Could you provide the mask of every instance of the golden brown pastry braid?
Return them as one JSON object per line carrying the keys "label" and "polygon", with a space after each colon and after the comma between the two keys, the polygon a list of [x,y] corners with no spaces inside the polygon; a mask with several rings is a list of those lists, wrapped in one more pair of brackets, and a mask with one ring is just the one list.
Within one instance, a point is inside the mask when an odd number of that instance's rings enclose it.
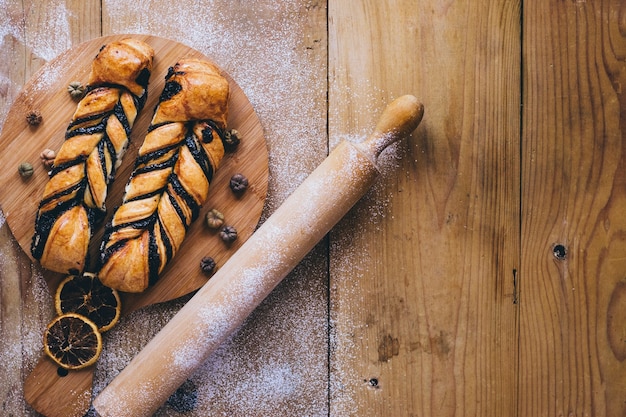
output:
{"label": "golden brown pastry braid", "polygon": [[224,154],[223,134],[226,124],[228,110],[229,88],[227,80],[221,76],[217,67],[206,61],[188,59],[179,61],[167,74],[164,88],[144,142],[139,150],[134,170],[127,185],[122,205],[116,210],[111,221],[106,227],[101,249],[101,266],[98,275],[103,284],[127,292],[140,292],[156,282],[160,273],[182,244],[188,227],[197,217],[201,206],[207,198],[210,182]]}
{"label": "golden brown pastry braid", "polygon": [[95,225],[104,218],[107,190],[129,142],[129,134],[136,118],[146,101],[148,80],[151,72],[154,50],[146,43],[133,39],[125,39],[104,45],[93,61],[86,94],[78,104],[65,135],[65,139],[55,159],[39,205],[31,248],[32,255],[44,268],[58,272],[75,274],[84,271],[88,247]]}

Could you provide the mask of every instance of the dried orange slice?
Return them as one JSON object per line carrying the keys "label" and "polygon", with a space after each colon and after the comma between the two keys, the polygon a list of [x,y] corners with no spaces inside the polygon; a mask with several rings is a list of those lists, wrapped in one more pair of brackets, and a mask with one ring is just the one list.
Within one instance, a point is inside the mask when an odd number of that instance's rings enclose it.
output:
{"label": "dried orange slice", "polygon": [[69,275],[58,286],[55,297],[55,307],[58,314],[61,315],[67,313],[77,313],[87,318],[96,324],[100,332],[104,332],[110,329],[118,322],[121,311],[121,304],[119,295],[117,291],[102,284],[96,275],[92,273],[86,272],[80,275]]}
{"label": "dried orange slice", "polygon": [[44,333],[44,350],[46,354],[60,366],[66,369],[73,370],[84,368],[89,366],[95,364],[102,350],[102,338],[95,323],[83,316],[73,313],[68,313],[56,317],[47,327]]}

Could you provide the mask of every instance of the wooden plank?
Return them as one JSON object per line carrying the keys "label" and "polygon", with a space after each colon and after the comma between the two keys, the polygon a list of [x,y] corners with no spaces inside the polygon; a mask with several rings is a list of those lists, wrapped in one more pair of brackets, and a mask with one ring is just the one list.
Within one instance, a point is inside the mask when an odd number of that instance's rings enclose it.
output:
{"label": "wooden plank", "polygon": [[[326,112],[326,1],[297,0],[288,2],[215,0],[211,2],[187,2],[173,9],[171,2],[161,1],[143,2],[103,1],[103,33],[147,33],[181,42],[205,54],[233,77],[249,98],[261,120],[266,136],[270,159],[270,176],[264,218],[271,214],[296,187],[327,155]],[[327,252],[320,244],[269,297],[227,343],[190,378],[197,394],[197,403],[188,416],[222,415],[237,416],[260,415],[298,415],[327,416],[327,345]],[[136,312],[114,329],[95,376],[94,394],[98,393],[132,358],[181,306],[180,300]],[[172,415],[171,407],[166,405],[156,415]]]}
{"label": "wooden plank", "polygon": [[26,46],[20,39],[24,11],[21,4],[17,4],[17,2],[9,2],[0,12],[0,19],[3,27],[7,28],[4,36],[0,45],[0,55],[6,58],[0,60],[0,82],[2,86],[0,97],[0,123],[4,122],[9,108],[28,76],[24,63],[27,52]]}
{"label": "wooden plank", "polygon": [[410,92],[425,102],[425,119],[409,141],[397,148],[383,168],[386,177],[331,235],[331,316],[333,328],[331,359],[331,415],[357,415],[492,416],[511,415],[516,404],[517,313],[514,278],[519,266],[519,208],[520,4],[516,2],[365,1],[329,3],[329,122],[331,138],[367,131],[386,100]]}
{"label": "wooden plank", "polygon": [[26,80],[45,63],[77,44],[100,35],[101,31],[100,14],[100,5],[98,0],[88,0],[84,1],[70,0],[61,1],[55,0],[46,0],[42,1],[23,1],[24,24],[23,31],[23,41],[30,53],[30,59],[24,63],[28,71]]}
{"label": "wooden plank", "polygon": [[29,260],[12,237],[8,227],[4,223],[0,229],[0,299],[0,355],[3,365],[3,377],[0,381],[0,397],[2,401],[2,411],[7,415],[23,416],[30,415],[30,410],[23,398],[23,382],[28,370],[33,368],[34,362],[41,352],[41,340],[43,328],[53,314],[53,304],[42,278],[32,268]]}
{"label": "wooden plank", "polygon": [[[2,217],[0,228],[0,328],[0,357],[4,366],[4,376],[0,380],[0,396],[3,414],[20,416],[37,415],[23,400],[23,380],[34,365],[41,352],[41,338],[43,327],[53,315],[52,300],[40,272],[36,268],[32,268],[29,260],[15,241],[9,228]],[[40,1],[6,2],[0,14],[0,25],[5,36],[0,44],[0,54],[3,58],[0,64],[0,81],[1,85],[0,104],[0,124],[4,124],[9,109],[23,86],[43,64],[74,44],[98,35],[100,31],[99,1]]]}
{"label": "wooden plank", "polygon": [[520,394],[519,415],[593,415],[620,416],[626,414],[624,391],[626,387],[626,338],[624,330],[626,319],[625,273],[626,267],[626,220],[623,215],[626,202],[626,94],[623,87],[626,83],[626,43],[623,2],[606,0],[593,2],[528,1],[524,3],[523,55],[525,64],[523,122],[522,130],[523,194],[520,337]]}
{"label": "wooden plank", "polygon": [[3,57],[0,69],[2,88],[0,96],[0,123],[4,122],[4,118],[11,104],[23,86],[42,65],[75,44],[99,35],[100,31],[100,5],[98,0],[68,0],[64,1],[52,0],[31,1],[6,1],[0,12],[4,38],[0,44],[0,51]]}

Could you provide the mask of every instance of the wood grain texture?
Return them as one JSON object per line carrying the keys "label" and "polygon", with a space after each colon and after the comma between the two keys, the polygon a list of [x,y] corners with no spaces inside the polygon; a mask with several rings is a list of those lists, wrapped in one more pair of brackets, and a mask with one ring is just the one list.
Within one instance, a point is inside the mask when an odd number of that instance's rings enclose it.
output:
{"label": "wood grain texture", "polygon": [[626,220],[624,216],[626,169],[626,94],[623,87],[626,83],[626,9],[622,1],[581,2],[529,1],[524,3],[524,59],[526,71],[523,94],[524,106],[522,131],[523,191],[520,340],[520,368],[519,415],[590,415],[625,416],[626,363],[624,363],[626,303],[624,296],[624,280],[626,268]]}
{"label": "wood grain texture", "polygon": [[[336,415],[453,416],[510,415],[516,404],[516,356],[518,307],[514,302],[514,270],[519,269],[519,206],[520,4],[516,2],[361,1],[329,3],[330,74],[329,111],[330,137],[361,130],[372,122],[366,109],[398,94],[413,93],[422,99],[426,108],[423,122],[407,145],[397,149],[384,181],[331,235],[331,309],[336,345],[330,356],[334,379],[331,406]],[[383,206],[378,213],[367,208],[368,200]],[[344,391],[354,391],[353,401],[346,404]]]}
{"label": "wood grain texture", "polygon": [[24,401],[23,379],[26,372],[33,368],[34,361],[40,346],[42,326],[52,317],[54,308],[51,299],[46,296],[45,285],[32,267],[28,258],[11,235],[9,228],[4,225],[0,228],[0,288],[0,351],[4,359],[3,376],[0,380],[0,398],[2,398],[2,411],[4,415],[19,416],[28,416],[30,409]]}
{"label": "wood grain texture", "polygon": [[[33,369],[40,354],[41,333],[44,327],[54,315],[52,302],[40,270],[32,264],[13,236],[4,220],[0,230],[0,277],[2,297],[0,301],[0,353],[4,359],[5,376],[0,379],[0,395],[3,415],[14,416],[39,416],[24,400],[23,382],[26,376]],[[4,4],[0,15],[5,31],[3,40],[0,44],[0,54],[3,58],[0,63],[0,123],[4,124],[10,108],[25,84],[47,61],[71,46],[100,35],[101,31],[99,3],[93,0],[60,2],[54,0],[28,1],[9,1]]]}
{"label": "wood grain texture", "polygon": [[[425,102],[425,120],[408,143],[388,152],[382,178],[342,224],[301,263],[194,379],[202,390],[196,409],[186,415],[325,415],[404,416],[489,415],[495,416],[624,415],[625,283],[625,113],[626,8],[621,0],[492,2],[409,0],[339,2],[299,0],[292,2],[225,0],[190,2],[94,0],[7,1],[0,15],[8,31],[0,44],[0,120],[20,90],[42,64],[70,46],[106,34],[140,32],[180,41],[216,58],[252,90],[267,137],[273,171],[264,215],[268,216],[327,153],[325,126],[328,119],[331,147],[342,137],[364,136],[389,98],[412,92]],[[34,365],[31,342],[39,340],[29,330],[47,322],[46,312],[31,314],[42,300],[33,295],[40,278],[27,261],[14,263],[8,234],[0,233],[2,291],[0,353],[22,349],[22,358],[5,364],[9,378],[0,378],[2,413],[36,416],[21,400],[21,380]],[[312,102],[321,120],[312,112],[293,125],[321,133],[299,143],[283,132],[277,113],[295,110],[271,103],[279,73],[252,71],[250,61],[260,68],[280,68],[262,48],[279,35],[293,51],[289,64],[304,62],[320,77],[279,85]],[[121,323],[108,340],[109,354],[96,373],[95,384],[103,387],[119,370],[120,357],[130,359],[183,304],[183,300],[156,306]],[[279,389],[261,397],[278,380],[258,378],[267,374],[292,383],[289,363],[299,363],[309,376],[306,388],[281,397]],[[330,265],[331,321],[326,321],[328,261]],[[565,260],[556,260],[552,250],[559,242],[568,250]],[[293,44],[282,29],[289,24],[299,40]],[[316,320],[296,320],[307,310],[316,312]],[[22,304],[13,298],[18,292],[31,294]],[[330,381],[326,381],[328,352],[331,358]],[[157,416],[179,415],[166,407]],[[70,22],[68,33],[56,18]],[[180,19],[191,12],[194,20]],[[311,411],[310,403],[323,404]]]}

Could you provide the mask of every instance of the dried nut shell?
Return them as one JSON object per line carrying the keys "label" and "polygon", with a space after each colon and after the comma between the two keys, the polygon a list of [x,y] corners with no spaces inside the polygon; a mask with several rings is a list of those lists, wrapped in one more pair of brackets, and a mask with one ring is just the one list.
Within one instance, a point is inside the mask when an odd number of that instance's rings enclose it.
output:
{"label": "dried nut shell", "polygon": [[40,112],[36,111],[30,111],[26,116],[26,120],[29,125],[34,126],[38,126],[42,121],[42,116]]}
{"label": "dried nut shell", "polygon": [[206,223],[209,228],[214,229],[218,229],[222,227],[224,223],[224,215],[216,209],[211,209],[206,215]]}
{"label": "dried nut shell", "polygon": [[239,134],[238,130],[232,129],[225,132],[224,133],[223,143],[225,151],[231,153],[235,151],[239,145],[240,141]]}
{"label": "dried nut shell", "polygon": [[237,238],[237,231],[235,227],[228,225],[230,226],[224,226],[220,232],[220,237],[223,241],[227,243],[231,243],[235,241]]}
{"label": "dried nut shell", "polygon": [[200,263],[200,267],[205,274],[210,275],[214,272],[216,267],[216,263],[212,257],[207,256],[202,258]]}
{"label": "dried nut shell", "polygon": [[34,171],[33,167],[30,163],[26,162],[22,162],[18,167],[18,171],[21,176],[25,178],[32,176]]}
{"label": "dried nut shell", "polygon": [[85,92],[85,87],[78,81],[72,81],[68,86],[67,90],[71,97],[77,99],[82,98]]}
{"label": "dried nut shell", "polygon": [[232,191],[236,194],[241,194],[247,190],[249,183],[247,178],[241,173],[237,173],[231,177],[229,185]]}

